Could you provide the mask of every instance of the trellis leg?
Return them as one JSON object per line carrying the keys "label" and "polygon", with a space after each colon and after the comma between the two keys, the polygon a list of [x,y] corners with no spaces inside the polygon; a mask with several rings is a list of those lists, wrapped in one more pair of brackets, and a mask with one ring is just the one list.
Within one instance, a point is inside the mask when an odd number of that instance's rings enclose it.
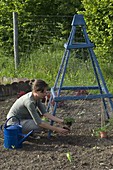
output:
{"label": "trellis leg", "polygon": [[[109,92],[104,79],[102,73],[95,55],[93,50],[94,44],[89,41],[88,35],[86,31],[85,25],[86,25],[84,20],[83,15],[74,15],[72,23],[72,29],[69,36],[68,40],[66,44],[64,44],[65,50],[64,55],[62,59],[60,67],[58,72],[54,86],[51,89],[51,97],[48,106],[48,110],[53,99],[55,101],[54,110],[53,108],[52,114],[55,116],[58,103],[59,102],[65,100],[79,100],[84,99],[82,100],[89,99],[95,99],[99,98],[102,99],[104,109],[108,119],[110,118],[108,111],[107,105],[105,99],[106,98],[108,98],[112,112],[113,110],[113,103],[111,99],[112,97],[113,99],[113,95],[109,93]],[[88,49],[90,56],[90,58],[94,72],[95,77],[97,82],[97,86],[76,86],[70,87],[72,86],[67,86],[63,87],[64,77],[65,79],[66,68],[67,68],[70,55],[72,49],[84,49],[84,48]],[[99,94],[94,94],[83,96],[85,95],[77,96],[60,96],[61,90],[99,90]],[[74,38],[76,35],[76,31],[77,31],[76,27],[80,27],[84,37],[85,41],[86,42],[74,42]],[[51,136],[51,132],[50,130],[48,135],[49,137]],[[50,124],[53,125],[54,122],[52,120]],[[56,93],[57,91],[57,95]]]}

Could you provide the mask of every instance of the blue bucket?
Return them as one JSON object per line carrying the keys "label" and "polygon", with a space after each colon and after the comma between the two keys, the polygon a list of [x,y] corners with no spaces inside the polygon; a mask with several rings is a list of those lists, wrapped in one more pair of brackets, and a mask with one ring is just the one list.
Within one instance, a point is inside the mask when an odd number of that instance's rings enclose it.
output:
{"label": "blue bucket", "polygon": [[8,149],[15,149],[22,148],[22,144],[25,140],[33,131],[34,130],[30,131],[26,136],[26,134],[22,134],[22,126],[20,125],[20,121],[16,116],[17,121],[18,119],[18,124],[11,125],[7,125],[7,123],[12,117],[16,117],[14,116],[10,117],[6,122],[4,128],[4,147]]}

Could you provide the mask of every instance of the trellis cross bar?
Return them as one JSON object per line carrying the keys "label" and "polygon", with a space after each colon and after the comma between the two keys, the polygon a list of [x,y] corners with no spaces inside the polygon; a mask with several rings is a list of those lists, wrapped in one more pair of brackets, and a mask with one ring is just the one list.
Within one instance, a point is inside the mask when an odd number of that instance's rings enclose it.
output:
{"label": "trellis cross bar", "polygon": [[[106,98],[108,99],[112,112],[113,110],[113,103],[111,98],[113,98],[113,95],[110,93],[109,92],[107,87],[103,76],[98,62],[94,52],[93,49],[94,45],[89,39],[86,29],[86,24],[84,20],[83,15],[74,15],[72,22],[72,27],[67,43],[64,44],[65,50],[61,63],[54,85],[51,89],[51,97],[49,101],[48,107],[48,111],[51,106],[51,102],[53,99],[55,103],[54,106],[52,113],[54,115],[56,114],[56,110],[58,106],[58,102],[68,100],[94,99],[101,98],[102,100],[105,112],[108,118],[110,117],[108,112],[107,105],[105,99]],[[96,86],[63,86],[66,70],[70,56],[71,50],[74,49],[84,49],[85,47],[88,51],[90,55],[90,58],[92,65],[97,84]],[[68,95],[64,96],[60,96],[62,90],[63,91],[65,90],[98,90],[99,92],[99,94],[82,95],[78,96],[72,96]],[[75,39],[78,25],[79,26],[80,26],[84,36],[85,41],[83,42],[76,42]],[[51,135],[51,130],[49,133],[49,138]],[[51,125],[53,125],[53,123],[55,122],[51,121]]]}

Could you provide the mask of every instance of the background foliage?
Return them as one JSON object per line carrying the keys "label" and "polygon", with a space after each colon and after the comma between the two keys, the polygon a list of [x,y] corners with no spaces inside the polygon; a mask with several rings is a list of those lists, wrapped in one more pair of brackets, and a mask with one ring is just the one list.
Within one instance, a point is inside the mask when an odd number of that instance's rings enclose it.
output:
{"label": "background foliage", "polygon": [[111,0],[82,0],[82,4],[83,4],[85,10],[83,11],[82,12],[85,18],[87,24],[87,28],[91,41],[93,41],[94,42],[96,47],[95,50],[96,56],[97,56],[105,78],[107,83],[108,83],[111,88],[111,91],[113,91],[112,89],[113,77],[112,78],[113,72],[112,66],[113,64],[113,1]]}
{"label": "background foliage", "polygon": [[[112,58],[113,50],[113,30],[113,1],[111,0],[99,0],[101,1],[95,0],[83,0],[82,2],[84,6],[85,10],[83,13],[86,19],[88,29],[91,39],[95,44],[97,48],[97,49],[98,55],[100,54],[102,58],[102,60],[108,63],[109,62],[113,62],[113,56]],[[101,51],[101,53],[98,52],[99,51]]]}
{"label": "background foliage", "polygon": [[[21,54],[28,50],[30,51],[38,46],[40,43],[43,44],[46,42],[50,43],[54,38],[57,39],[64,37],[68,34],[69,34],[70,20],[71,22],[70,17],[72,17],[75,12],[76,14],[78,9],[81,9],[81,1],[77,0],[76,3],[72,0],[70,2],[66,1],[65,0],[62,4],[62,0],[47,0],[49,1],[43,0],[32,0],[34,1],[28,0],[2,0],[0,4],[1,13],[0,16],[0,28],[1,46],[5,48],[5,50],[9,52],[9,50],[12,56],[13,48],[13,19],[12,12],[16,12],[18,13],[18,17],[19,23],[18,21],[19,33],[19,50]],[[66,15],[67,16],[66,23],[65,21]]]}
{"label": "background foliage", "polygon": [[[49,81],[54,81],[63,53],[63,44],[67,39],[69,35],[71,27],[72,18],[74,14],[83,14],[87,25],[87,30],[90,38],[95,44],[95,51],[104,75],[109,86],[113,83],[112,79],[113,71],[112,65],[113,63],[113,14],[113,0],[75,0],[66,1],[58,0],[5,0],[1,0],[0,5],[1,12],[0,15],[0,69],[1,70],[0,76],[23,77],[40,77],[40,70],[37,69],[40,68],[42,74],[45,79],[45,73],[43,70],[48,68],[47,74],[46,76]],[[21,62],[18,70],[14,70],[13,51],[13,17],[12,12],[18,12],[19,41],[19,53]],[[35,72],[34,73],[34,68],[39,71]]]}

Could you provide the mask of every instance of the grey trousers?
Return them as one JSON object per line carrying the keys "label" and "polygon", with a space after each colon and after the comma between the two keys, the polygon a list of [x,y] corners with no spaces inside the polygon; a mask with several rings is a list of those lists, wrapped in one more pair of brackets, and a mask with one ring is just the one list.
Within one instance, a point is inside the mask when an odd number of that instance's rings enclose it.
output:
{"label": "grey trousers", "polygon": [[26,120],[21,120],[20,124],[22,125],[22,131],[23,133],[27,133],[31,131],[32,130],[34,130],[34,132],[41,132],[42,128],[41,128],[37,125],[35,123],[33,119],[28,119]]}

